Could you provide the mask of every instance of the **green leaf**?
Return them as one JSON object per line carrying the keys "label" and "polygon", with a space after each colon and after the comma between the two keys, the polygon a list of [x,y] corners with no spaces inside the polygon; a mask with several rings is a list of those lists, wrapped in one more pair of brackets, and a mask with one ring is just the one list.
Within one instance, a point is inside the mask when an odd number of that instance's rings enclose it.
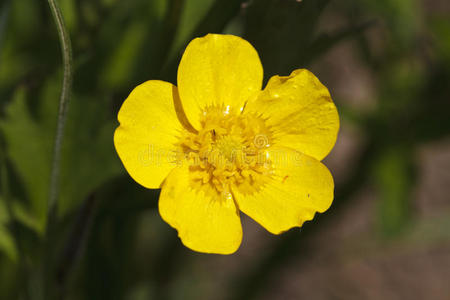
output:
{"label": "green leaf", "polygon": [[7,208],[5,201],[1,196],[0,198],[0,251],[3,251],[12,261],[17,261],[18,254],[14,239],[11,233],[6,225],[10,220],[9,214]]}
{"label": "green leaf", "polygon": [[59,210],[60,214],[66,214],[79,205],[86,199],[91,192],[111,178],[116,176],[124,171],[114,149],[113,138],[116,122],[110,119],[109,113],[105,108],[106,101],[87,96],[83,97],[80,96],[73,99],[73,104],[70,108],[66,128],[66,135],[63,145],[63,152],[61,174],[61,198],[59,202]]}
{"label": "green leaf", "polygon": [[41,126],[32,117],[28,109],[26,101],[27,93],[24,88],[19,88],[15,93],[10,104],[6,109],[6,118],[0,121],[0,128],[3,132],[5,137],[7,155],[13,166],[23,182],[26,194],[29,201],[29,209],[38,221],[38,226],[34,229],[43,234],[47,212],[47,198],[48,194],[52,138],[46,130],[42,130]]}
{"label": "green leaf", "polygon": [[431,26],[433,37],[433,42],[436,48],[436,53],[440,56],[441,60],[445,62],[448,69],[450,69],[450,39],[448,38],[450,35],[450,21],[447,17],[436,18],[431,20]]}
{"label": "green leaf", "polygon": [[398,146],[398,148],[385,150],[385,152],[376,163],[375,172],[376,181],[380,195],[380,200],[378,213],[378,223],[381,233],[387,237],[395,236],[403,231],[409,220],[411,189],[413,182],[413,177],[411,157],[408,150]]}
{"label": "green leaf", "polygon": [[69,32],[71,33],[75,32],[77,24],[77,11],[76,7],[75,2],[74,0],[60,0],[60,5],[61,9],[65,22],[65,24]]}
{"label": "green leaf", "polygon": [[[23,87],[17,90],[10,104],[6,109],[6,118],[0,121],[0,129],[4,132],[7,156],[20,179],[24,187],[27,199],[14,204],[13,209],[17,215],[18,220],[40,233],[44,231],[46,222],[50,167],[51,162],[54,130],[56,124],[57,104],[59,94],[60,78],[59,73],[47,80],[41,93],[31,98],[28,92]],[[113,146],[113,135],[115,124],[108,111],[108,98],[102,99],[85,96],[73,95],[67,118],[66,131],[63,141],[61,165],[60,194],[58,213],[63,215],[80,205],[90,193],[107,180],[123,172]],[[31,114],[27,100],[36,102],[33,106],[35,113]]]}
{"label": "green leaf", "polygon": [[131,72],[134,65],[140,49],[143,45],[147,31],[145,23],[132,23],[120,39],[117,47],[112,52],[107,64],[105,66],[100,77],[102,80],[101,85],[107,88],[116,88],[121,86],[128,82],[127,78]]}
{"label": "green leaf", "polygon": [[245,36],[257,50],[260,55],[265,71],[266,79],[274,75],[288,75],[293,70],[300,67],[304,67],[308,63],[307,58],[309,54],[310,46],[313,41],[319,17],[328,1],[327,0],[309,1],[304,1],[300,2],[294,1],[261,0],[250,2],[246,16],[246,32]]}
{"label": "green leaf", "polygon": [[196,27],[207,13],[214,1],[212,0],[186,0],[184,6],[181,17],[180,22],[170,56],[170,59],[174,59],[178,53],[176,52],[180,49],[182,49],[189,40]]}
{"label": "green leaf", "polygon": [[4,252],[12,261],[16,262],[18,257],[17,250],[14,239],[13,238],[10,232],[5,225],[0,225],[0,250]]}

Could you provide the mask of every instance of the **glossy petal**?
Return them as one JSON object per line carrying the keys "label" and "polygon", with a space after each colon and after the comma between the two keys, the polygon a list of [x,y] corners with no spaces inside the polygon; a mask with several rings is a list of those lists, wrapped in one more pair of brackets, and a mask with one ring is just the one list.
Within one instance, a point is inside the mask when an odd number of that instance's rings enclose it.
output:
{"label": "glossy petal", "polygon": [[114,136],[114,144],[121,160],[131,177],[140,184],[148,188],[159,188],[164,179],[175,166],[175,143],[179,140],[178,136],[183,127],[178,119],[174,104],[177,94],[176,87],[169,83],[161,81],[147,81],[134,89],[122,105],[118,115],[120,125],[116,130]]}
{"label": "glossy petal", "polygon": [[204,37],[194,39],[187,47],[181,60],[178,70],[178,86],[183,107],[188,119],[195,128],[199,129],[199,119],[205,109],[210,106],[219,106],[229,110],[239,110],[250,96],[262,89],[263,69],[257,52],[248,42],[237,36],[227,35],[209,34]]}
{"label": "glossy petal", "polygon": [[167,178],[163,185],[159,201],[159,211],[162,218],[169,224],[176,229],[184,245],[193,250],[206,253],[229,254],[234,252],[238,249],[242,239],[242,231],[239,213],[229,192],[225,197],[215,192],[209,192],[204,189],[193,189],[188,164],[183,164],[172,171]]}
{"label": "glossy petal", "polygon": [[247,183],[232,188],[233,193],[240,210],[252,218],[272,233],[279,234],[293,227],[300,226],[307,220],[311,220],[316,212],[324,212],[329,208],[333,200],[334,186],[333,179],[329,171],[322,163],[311,157],[289,149],[273,149],[270,153],[270,157],[274,164],[273,173],[262,186],[255,189]]}
{"label": "glossy petal", "polygon": [[267,125],[273,128],[273,144],[289,147],[321,161],[331,150],[336,142],[339,125],[338,113],[327,89],[309,70],[297,70],[285,77],[273,76],[262,93],[245,107],[245,111],[260,114],[267,119]]}

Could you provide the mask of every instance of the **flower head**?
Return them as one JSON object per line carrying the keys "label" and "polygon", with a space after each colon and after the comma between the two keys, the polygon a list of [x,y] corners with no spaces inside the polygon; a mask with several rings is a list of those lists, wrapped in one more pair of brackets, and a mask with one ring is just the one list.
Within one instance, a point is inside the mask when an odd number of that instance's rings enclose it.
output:
{"label": "flower head", "polygon": [[194,39],[186,48],[178,69],[178,87],[163,81],[150,80],[136,87],[122,105],[118,115],[120,125],[115,132],[114,141],[117,152],[128,172],[135,181],[148,188],[161,188],[159,211],[162,218],[177,230],[182,241],[187,247],[200,252],[227,254],[235,252],[243,239],[239,211],[248,215],[272,233],[278,234],[312,219],[315,213],[327,211],[333,199],[334,182],[330,172],[320,161],[329,153],[335,143],[339,126],[338,114],[328,91],[310,71],[297,69],[288,76],[273,76],[262,91],[263,70],[257,52],[247,41],[232,35],[209,34],[204,37]]}

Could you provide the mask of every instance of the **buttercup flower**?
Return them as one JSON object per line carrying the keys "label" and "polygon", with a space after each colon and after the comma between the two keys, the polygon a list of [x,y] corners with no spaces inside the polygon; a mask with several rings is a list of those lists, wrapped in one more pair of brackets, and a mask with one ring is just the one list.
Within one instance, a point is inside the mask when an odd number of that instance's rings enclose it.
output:
{"label": "buttercup flower", "polygon": [[326,211],[332,203],[334,187],[333,179],[328,169],[320,162],[330,151],[335,143],[339,126],[338,114],[328,91],[310,71],[297,69],[288,76],[273,76],[262,91],[263,70],[256,50],[242,38],[230,35],[209,34],[190,42],[183,55],[178,70],[178,87],[167,82],[151,80],[136,87],[122,105],[118,115],[120,125],[115,132],[114,143],[120,158],[131,177],[146,188],[161,188],[159,211],[162,218],[177,230],[184,245],[196,251],[211,253],[229,254],[237,251],[242,239],[240,210],[272,233],[279,234],[312,219],[315,213]]}

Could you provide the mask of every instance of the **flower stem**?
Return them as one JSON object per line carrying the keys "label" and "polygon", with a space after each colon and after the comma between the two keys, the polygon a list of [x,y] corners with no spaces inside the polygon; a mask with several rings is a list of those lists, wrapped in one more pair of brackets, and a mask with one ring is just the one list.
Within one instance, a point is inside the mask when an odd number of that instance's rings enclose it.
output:
{"label": "flower stem", "polygon": [[47,224],[49,224],[50,218],[56,211],[57,201],[59,190],[60,160],[61,158],[61,148],[68,105],[69,100],[73,74],[72,67],[72,51],[70,39],[66,28],[60,8],[56,0],[48,0],[49,5],[56,25],[60,42],[62,52],[64,68],[63,83],[59,102],[58,117],[53,152],[53,157],[51,169],[50,185],[48,203],[48,217]]}

